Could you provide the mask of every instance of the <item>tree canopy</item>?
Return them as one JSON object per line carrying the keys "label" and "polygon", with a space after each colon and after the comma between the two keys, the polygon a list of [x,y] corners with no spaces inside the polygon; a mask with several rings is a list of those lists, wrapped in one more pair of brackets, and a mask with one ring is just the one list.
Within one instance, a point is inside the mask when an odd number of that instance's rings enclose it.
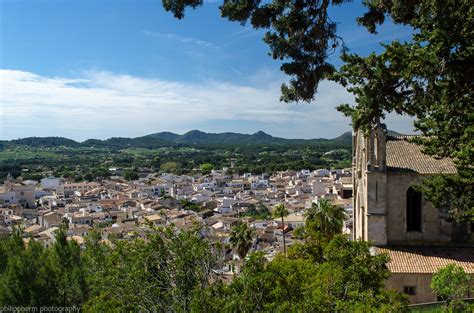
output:
{"label": "tree canopy", "polygon": [[[373,53],[366,57],[353,54],[342,54],[344,64],[333,77],[356,96],[356,104],[353,108],[347,104],[340,106],[339,110],[352,117],[354,127],[368,130],[377,120],[388,112],[411,115],[415,118],[415,127],[423,136],[416,138],[416,142],[423,145],[425,153],[438,157],[451,157],[458,167],[458,175],[445,175],[427,180],[424,185],[423,191],[433,203],[439,207],[449,207],[452,218],[463,219],[474,219],[474,174],[472,166],[474,162],[474,79],[474,7],[471,1],[456,0],[446,1],[426,0],[422,1],[366,1],[369,11],[358,21],[371,32],[375,32],[378,26],[389,16],[397,23],[409,26],[413,31],[411,40],[407,42],[394,41],[384,46],[384,51],[378,55]],[[445,197],[440,197],[440,191]]]}
{"label": "tree canopy", "polygon": [[328,238],[331,238],[338,234],[342,233],[343,224],[346,217],[344,209],[340,206],[333,204],[329,200],[325,199],[320,199],[318,203],[312,203],[311,207],[306,210],[305,214],[307,227],[311,228],[312,227]]}
{"label": "tree canopy", "polygon": [[[0,306],[72,306],[80,308],[85,312],[123,312],[148,311],[171,312],[290,312],[379,311],[402,311],[406,306],[406,298],[398,293],[388,292],[383,289],[383,281],[389,275],[385,264],[388,260],[386,255],[370,255],[370,243],[350,240],[345,236],[337,235],[333,239],[321,241],[312,237],[290,248],[288,259],[279,253],[271,262],[267,260],[263,252],[250,253],[246,258],[241,273],[224,284],[214,270],[222,266],[222,246],[203,236],[205,229],[199,227],[178,231],[170,227],[154,227],[150,225],[144,235],[124,240],[115,239],[103,240],[100,229],[90,230],[82,250],[74,240],[68,240],[65,224],[56,234],[56,242],[48,247],[30,237],[28,244],[24,244],[22,232],[17,230],[10,236],[0,238]],[[241,226],[244,244],[243,249],[248,251],[249,228]],[[303,253],[292,253],[299,248]]]}
{"label": "tree canopy", "polygon": [[448,301],[468,295],[470,276],[459,266],[454,264],[450,264],[437,271],[433,276],[430,286],[433,291],[443,300]]}
{"label": "tree canopy", "polygon": [[200,165],[201,172],[203,175],[207,175],[207,174],[211,173],[214,168],[214,165],[209,163],[205,163]]}
{"label": "tree canopy", "polygon": [[[330,6],[341,5],[352,0],[329,0],[307,1],[284,0],[260,1],[236,1],[224,0],[220,8],[222,17],[242,24],[249,23],[255,28],[268,29],[263,39],[269,45],[271,57],[282,61],[281,70],[290,76],[290,83],[282,85],[281,101],[311,101],[315,98],[319,82],[325,79],[331,79],[346,87],[355,97],[356,105],[342,104],[338,109],[351,118],[354,128],[368,130],[387,113],[394,112],[415,117],[415,127],[423,136],[417,137],[417,142],[423,145],[425,153],[438,157],[450,157],[454,159],[458,168],[457,175],[444,176],[427,180],[423,186],[427,198],[439,207],[448,206],[453,219],[474,219],[474,168],[474,142],[474,79],[474,7],[471,0],[451,0],[447,1],[429,0],[412,1],[394,0],[366,0],[362,2],[368,11],[356,20],[371,33],[376,33],[377,27],[389,19],[397,24],[404,25],[412,31],[411,40],[404,42],[396,40],[383,46],[383,53],[364,56],[349,53],[337,31],[337,22],[330,17]],[[195,8],[203,4],[203,0],[163,0],[164,8],[179,18],[183,18],[186,6]],[[328,56],[340,50],[344,64],[338,68],[328,62]],[[448,191],[445,197],[439,198],[439,190]]]}
{"label": "tree canopy", "polygon": [[272,212],[272,216],[275,218],[281,218],[282,226],[281,224],[281,229],[283,237],[283,243],[284,253],[286,256],[286,236],[284,218],[285,217],[289,215],[289,212],[283,203],[278,203],[280,204],[277,204]]}
{"label": "tree canopy", "polygon": [[369,244],[361,241],[351,241],[343,236],[337,236],[330,242],[311,243],[317,245],[324,251],[322,258],[316,263],[313,258],[297,257],[293,254],[287,258],[280,254],[272,261],[267,260],[262,252],[254,252],[247,258],[241,273],[228,284],[220,283],[213,284],[202,290],[193,302],[192,307],[196,312],[335,312],[380,312],[403,311],[406,307],[406,298],[400,294],[383,290],[383,283],[389,273],[385,266],[387,259],[385,255],[372,256],[369,251]]}
{"label": "tree canopy", "polygon": [[230,234],[229,241],[232,246],[236,249],[238,254],[241,259],[245,258],[252,245],[253,240],[252,235],[253,237],[253,229],[249,228],[246,223],[242,222],[232,228]]}
{"label": "tree canopy", "polygon": [[[339,5],[348,0],[295,1],[285,0],[274,0],[269,2],[259,1],[224,1],[220,7],[221,15],[231,21],[238,22],[243,25],[249,22],[255,29],[268,29],[263,39],[270,47],[270,54],[274,59],[283,60],[281,70],[292,77],[289,84],[283,84],[281,88],[282,92],[281,100],[288,102],[293,101],[312,101],[320,81],[326,78],[333,73],[335,68],[327,60],[329,55],[333,54],[342,43],[341,39],[337,34],[337,24],[329,17],[328,10],[331,5]],[[201,0],[163,0],[164,9],[172,12],[176,18],[184,18],[186,7],[196,8],[205,2]]]}

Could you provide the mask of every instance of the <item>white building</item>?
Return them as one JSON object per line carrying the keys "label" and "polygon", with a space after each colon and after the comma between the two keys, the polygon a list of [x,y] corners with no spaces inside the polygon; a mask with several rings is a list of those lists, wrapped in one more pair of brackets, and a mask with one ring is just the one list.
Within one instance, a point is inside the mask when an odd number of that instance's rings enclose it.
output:
{"label": "white building", "polygon": [[51,176],[46,178],[41,179],[41,187],[44,189],[56,189],[59,187],[60,183],[60,179]]}

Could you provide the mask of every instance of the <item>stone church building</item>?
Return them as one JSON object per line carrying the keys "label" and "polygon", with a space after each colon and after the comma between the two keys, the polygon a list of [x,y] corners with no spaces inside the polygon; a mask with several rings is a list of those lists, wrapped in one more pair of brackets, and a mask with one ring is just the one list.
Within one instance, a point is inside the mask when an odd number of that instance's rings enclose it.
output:
{"label": "stone church building", "polygon": [[391,259],[388,266],[392,274],[385,284],[387,288],[407,293],[412,303],[420,303],[436,301],[437,297],[429,287],[432,275],[440,268],[452,263],[462,266],[467,273],[474,274],[474,239],[472,225],[451,223],[447,218],[447,210],[433,207],[412,185],[431,175],[441,173],[456,173],[456,169],[451,159],[439,159],[423,154],[419,145],[409,142],[410,136],[388,136],[385,126],[378,123],[367,136],[361,130],[353,133],[353,184],[354,192],[353,205],[354,209],[353,234],[354,238],[373,242],[375,253],[387,253]]}

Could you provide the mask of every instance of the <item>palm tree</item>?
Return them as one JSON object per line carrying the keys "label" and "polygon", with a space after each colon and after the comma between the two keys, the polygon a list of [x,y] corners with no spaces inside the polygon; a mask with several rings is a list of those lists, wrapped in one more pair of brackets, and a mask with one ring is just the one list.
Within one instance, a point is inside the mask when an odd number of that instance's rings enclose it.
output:
{"label": "palm tree", "polygon": [[308,224],[312,224],[320,232],[326,237],[330,239],[335,235],[341,233],[344,221],[346,218],[345,212],[343,208],[330,202],[329,200],[325,199],[320,199],[318,203],[313,203],[311,207],[305,212],[306,222]]}
{"label": "palm tree", "polygon": [[253,234],[253,230],[247,226],[247,224],[243,222],[233,227],[232,228],[230,234],[230,242],[233,247],[237,249],[238,256],[242,259],[244,259],[251,247],[253,240],[252,236]]}
{"label": "palm tree", "polygon": [[288,210],[286,208],[283,203],[279,203],[281,204],[276,205],[274,210],[273,212],[273,216],[276,218],[281,218],[282,224],[283,241],[284,251],[285,256],[287,255],[286,250],[286,239],[285,230],[284,217],[288,216],[289,214]]}

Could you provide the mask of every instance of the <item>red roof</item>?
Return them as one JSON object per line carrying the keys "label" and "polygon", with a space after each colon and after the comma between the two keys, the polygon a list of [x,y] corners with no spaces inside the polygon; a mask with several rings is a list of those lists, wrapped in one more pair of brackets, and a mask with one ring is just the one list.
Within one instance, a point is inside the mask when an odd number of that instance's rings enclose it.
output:
{"label": "red roof", "polygon": [[391,259],[387,265],[388,269],[393,273],[435,273],[441,268],[451,264],[455,264],[462,267],[466,273],[474,274],[474,247],[441,247],[419,246],[394,246],[390,247],[377,247],[377,253],[387,253]]}

